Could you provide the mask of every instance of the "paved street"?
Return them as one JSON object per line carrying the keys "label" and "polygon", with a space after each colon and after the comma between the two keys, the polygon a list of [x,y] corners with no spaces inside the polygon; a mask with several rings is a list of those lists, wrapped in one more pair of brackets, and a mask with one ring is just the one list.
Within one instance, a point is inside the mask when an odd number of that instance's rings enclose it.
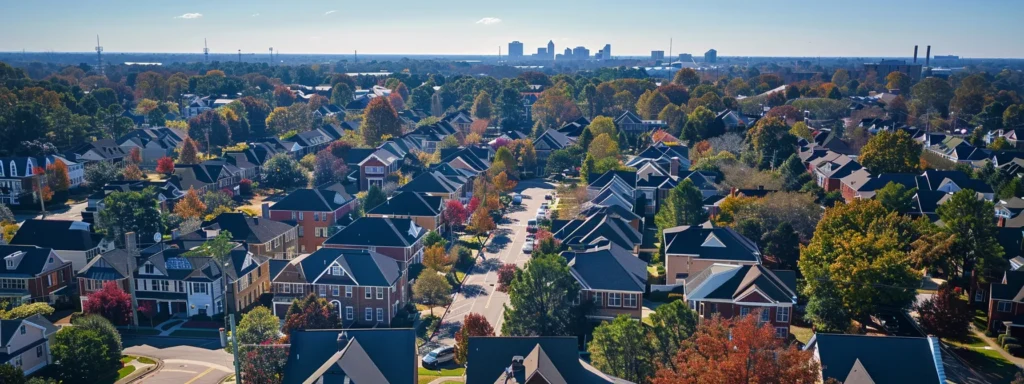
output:
{"label": "paved street", "polygon": [[[53,210],[47,209],[46,219],[55,220],[70,220],[79,221],[83,219],[81,214],[87,206],[87,202],[82,202],[82,203],[65,206],[62,206]],[[19,224],[28,219],[39,219],[43,218],[41,213],[28,214],[20,213],[16,213],[15,217]]]}
{"label": "paved street", "polygon": [[505,218],[500,222],[491,242],[485,250],[484,258],[478,261],[471,274],[467,275],[467,279],[462,289],[456,296],[448,314],[444,317],[441,330],[436,341],[441,344],[454,345],[454,333],[460,327],[463,317],[469,313],[478,313],[484,315],[494,328],[496,334],[500,334],[503,305],[509,302],[507,294],[495,290],[497,286],[497,270],[501,264],[513,262],[522,267],[531,256],[522,252],[521,248],[526,239],[526,229],[527,221],[535,217],[537,210],[544,201],[545,194],[554,194],[554,185],[542,180],[529,180],[519,183],[515,191],[525,195],[522,204],[518,206],[511,206]]}
{"label": "paved street", "polygon": [[138,337],[128,336],[123,338],[124,353],[158,358],[164,361],[164,367],[159,371],[150,375],[139,382],[157,384],[216,384],[234,372],[232,356],[221,349],[219,340],[159,337]]}

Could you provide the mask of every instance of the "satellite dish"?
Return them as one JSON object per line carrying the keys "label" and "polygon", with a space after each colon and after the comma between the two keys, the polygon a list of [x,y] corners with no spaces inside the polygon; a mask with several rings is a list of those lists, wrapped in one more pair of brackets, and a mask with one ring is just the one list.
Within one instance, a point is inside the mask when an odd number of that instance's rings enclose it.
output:
{"label": "satellite dish", "polygon": [[154,233],[153,238],[154,243],[159,243],[162,239],[162,234],[160,233]]}

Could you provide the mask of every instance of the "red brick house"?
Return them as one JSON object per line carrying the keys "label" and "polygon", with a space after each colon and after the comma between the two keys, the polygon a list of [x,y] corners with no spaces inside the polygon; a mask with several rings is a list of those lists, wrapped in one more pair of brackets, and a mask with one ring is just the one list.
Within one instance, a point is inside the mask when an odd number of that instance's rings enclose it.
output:
{"label": "red brick house", "polygon": [[312,293],[324,298],[333,304],[344,327],[357,326],[390,326],[392,318],[408,300],[408,276],[399,269],[399,263],[389,257],[368,250],[340,249],[329,249],[325,248],[292,260],[270,260],[270,277],[274,295],[273,308],[276,315],[283,318],[293,300],[302,298]]}
{"label": "red brick house", "polygon": [[116,282],[121,290],[132,293],[127,277],[132,276],[130,269],[134,263],[129,252],[124,249],[117,249],[104,253],[90,260],[79,272],[77,276],[77,283],[79,290],[79,302],[83,306],[89,295],[102,289],[104,284],[111,281]]}
{"label": "red brick house", "polygon": [[428,232],[410,219],[370,217],[363,217],[353,222],[325,241],[323,247],[338,249],[366,249],[389,257],[399,262],[399,268],[403,274],[407,274],[408,265],[422,262],[423,250],[422,240]]}
{"label": "red brick house", "polygon": [[441,197],[427,195],[423,193],[408,191],[399,193],[376,207],[368,207],[365,216],[370,217],[411,219],[419,226],[431,230],[438,230],[441,225],[441,215],[444,209],[443,201]]}
{"label": "red brick house", "polygon": [[375,185],[382,188],[386,177],[392,173],[398,171],[402,159],[388,151],[383,149],[378,149],[358,163],[359,169],[359,181],[360,191],[368,190],[370,186]]}
{"label": "red brick house", "polygon": [[298,253],[305,253],[312,252],[320,248],[328,237],[328,228],[334,225],[341,218],[356,208],[357,200],[346,193],[329,189],[316,189],[299,189],[294,191],[280,201],[270,206],[264,205],[263,216],[273,220],[297,225]]}
{"label": "red brick house", "polygon": [[625,314],[636,320],[642,319],[642,296],[646,289],[647,271],[645,262],[634,255],[630,251],[605,240],[604,245],[582,252],[567,251],[560,254],[567,259],[571,274],[581,285],[580,299],[594,301],[595,311],[589,318],[597,320],[611,320],[620,315]]}
{"label": "red brick house", "polygon": [[53,304],[64,295],[70,293],[66,291],[74,276],[71,262],[64,260],[51,249],[32,246],[6,245],[0,245],[0,255],[4,260],[3,269],[0,269],[0,298],[8,300],[14,304],[45,301]]}
{"label": "red brick house", "polygon": [[1024,337],[1024,320],[1021,316],[1024,312],[1024,270],[1017,271],[1007,271],[999,282],[992,283],[988,303],[988,329],[994,332],[1004,332],[1016,337]]}
{"label": "red brick house", "polygon": [[715,264],[746,265],[760,265],[761,257],[756,244],[731,228],[716,227],[709,223],[699,226],[683,226],[665,229],[663,233],[663,242],[665,250],[666,283],[670,285],[675,284],[688,284],[692,277],[699,275],[706,269]]}
{"label": "red brick house", "polygon": [[775,328],[777,337],[784,338],[788,337],[794,306],[797,302],[796,287],[796,276],[794,271],[771,271],[761,265],[742,265],[715,264],[689,280],[685,287],[685,298],[702,320],[716,314],[726,319],[748,315],[757,315],[761,323],[769,323]]}

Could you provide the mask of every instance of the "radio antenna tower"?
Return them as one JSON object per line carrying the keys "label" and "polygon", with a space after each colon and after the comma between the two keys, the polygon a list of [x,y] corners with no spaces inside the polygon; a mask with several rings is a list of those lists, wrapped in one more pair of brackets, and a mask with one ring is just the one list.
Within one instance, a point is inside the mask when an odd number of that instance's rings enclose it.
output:
{"label": "radio antenna tower", "polygon": [[99,36],[97,34],[97,45],[95,48],[97,55],[98,68],[101,75],[105,73],[104,72],[102,60],[102,56],[103,48],[100,44]]}
{"label": "radio antenna tower", "polygon": [[273,51],[273,47],[270,47],[269,50],[270,60],[270,64],[273,65],[273,59],[274,59],[273,55],[274,55]]}
{"label": "radio antenna tower", "polygon": [[238,62],[240,63],[242,60],[241,55],[241,51],[239,48],[238,53]]}
{"label": "radio antenna tower", "polygon": [[207,40],[208,39],[204,38],[204,47],[203,51],[204,55],[204,62],[208,63],[209,49],[207,44]]}

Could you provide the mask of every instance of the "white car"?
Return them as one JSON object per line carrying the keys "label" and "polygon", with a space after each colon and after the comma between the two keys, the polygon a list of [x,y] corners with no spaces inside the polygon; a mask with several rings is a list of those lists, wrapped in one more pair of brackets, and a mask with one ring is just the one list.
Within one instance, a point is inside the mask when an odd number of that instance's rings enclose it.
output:
{"label": "white car", "polygon": [[541,204],[540,208],[544,210],[545,212],[549,210],[550,208],[549,204],[546,202],[545,202]]}
{"label": "white car", "polygon": [[446,346],[434,349],[421,359],[423,366],[429,368],[435,367],[443,363],[450,361],[454,359],[454,347]]}
{"label": "white car", "polygon": [[526,254],[532,253],[532,252],[534,248],[534,243],[533,239],[527,239],[522,248],[523,253],[528,253]]}
{"label": "white car", "polygon": [[537,212],[536,213],[536,217],[538,221],[547,218],[547,213],[544,208],[538,208]]}

